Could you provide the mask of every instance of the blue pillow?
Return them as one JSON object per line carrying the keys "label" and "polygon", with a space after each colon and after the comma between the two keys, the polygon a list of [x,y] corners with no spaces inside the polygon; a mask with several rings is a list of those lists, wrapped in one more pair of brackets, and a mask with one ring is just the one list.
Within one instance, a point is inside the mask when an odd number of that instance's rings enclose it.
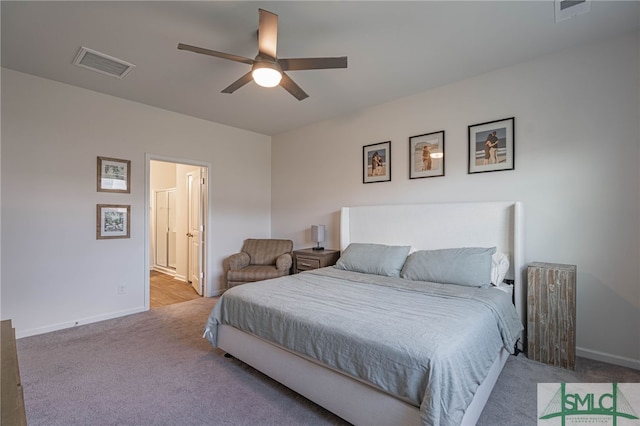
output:
{"label": "blue pillow", "polygon": [[416,251],[409,256],[405,263],[400,275],[403,278],[413,280],[478,287],[486,287],[490,285],[491,277],[492,256],[497,248],[472,248],[460,248]]}
{"label": "blue pillow", "polygon": [[346,248],[337,262],[335,267],[339,269],[357,272],[394,277],[398,277],[409,252],[411,246],[391,246],[376,244],[352,243]]}

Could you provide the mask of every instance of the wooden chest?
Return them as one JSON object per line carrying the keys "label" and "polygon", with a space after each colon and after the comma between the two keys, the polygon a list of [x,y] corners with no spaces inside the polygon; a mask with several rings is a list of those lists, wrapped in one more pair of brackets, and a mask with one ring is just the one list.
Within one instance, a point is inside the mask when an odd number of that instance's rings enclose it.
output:
{"label": "wooden chest", "polygon": [[570,369],[575,369],[576,346],[576,334],[575,330],[576,316],[576,266],[559,264],[536,262],[528,266],[528,282],[527,305],[528,327],[527,331],[528,343],[528,358],[548,364]]}

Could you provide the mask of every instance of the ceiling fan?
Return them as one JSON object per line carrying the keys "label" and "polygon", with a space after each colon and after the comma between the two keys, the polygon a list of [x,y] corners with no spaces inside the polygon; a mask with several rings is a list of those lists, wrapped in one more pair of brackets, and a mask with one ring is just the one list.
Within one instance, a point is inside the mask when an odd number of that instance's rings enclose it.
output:
{"label": "ceiling fan", "polygon": [[264,87],[270,87],[281,86],[300,101],[309,96],[283,71],[292,71],[318,69],[328,69],[347,68],[347,57],[301,58],[277,59],[278,15],[259,8],[258,49],[258,53],[254,60],[240,56],[179,43],[178,49],[217,57],[247,64],[252,66],[251,70],[223,90],[222,93],[232,93],[248,83],[253,79],[256,83]]}

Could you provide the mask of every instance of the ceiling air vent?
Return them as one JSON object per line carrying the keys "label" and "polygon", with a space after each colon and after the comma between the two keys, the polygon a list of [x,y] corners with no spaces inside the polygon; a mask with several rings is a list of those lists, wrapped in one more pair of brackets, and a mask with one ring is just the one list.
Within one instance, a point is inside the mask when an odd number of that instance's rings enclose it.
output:
{"label": "ceiling air vent", "polygon": [[566,20],[574,17],[581,14],[590,12],[591,0],[555,0],[555,21],[558,22]]}
{"label": "ceiling air vent", "polygon": [[104,74],[122,79],[135,67],[135,65],[85,47],[81,47],[72,64],[82,67]]}

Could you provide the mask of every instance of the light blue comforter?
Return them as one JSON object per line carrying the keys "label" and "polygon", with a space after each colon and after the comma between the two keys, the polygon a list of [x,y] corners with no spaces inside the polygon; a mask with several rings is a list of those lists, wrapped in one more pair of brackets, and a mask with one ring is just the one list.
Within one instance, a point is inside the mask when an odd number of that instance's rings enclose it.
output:
{"label": "light blue comforter", "polygon": [[483,381],[501,347],[512,352],[522,326],[509,296],[502,291],[414,281],[345,271],[329,267],[282,278],[237,286],[227,291],[215,306],[207,322],[205,335],[212,345],[217,346],[217,324],[228,324],[246,332],[259,336],[369,382],[419,407],[425,425],[458,425],[479,384]]}

